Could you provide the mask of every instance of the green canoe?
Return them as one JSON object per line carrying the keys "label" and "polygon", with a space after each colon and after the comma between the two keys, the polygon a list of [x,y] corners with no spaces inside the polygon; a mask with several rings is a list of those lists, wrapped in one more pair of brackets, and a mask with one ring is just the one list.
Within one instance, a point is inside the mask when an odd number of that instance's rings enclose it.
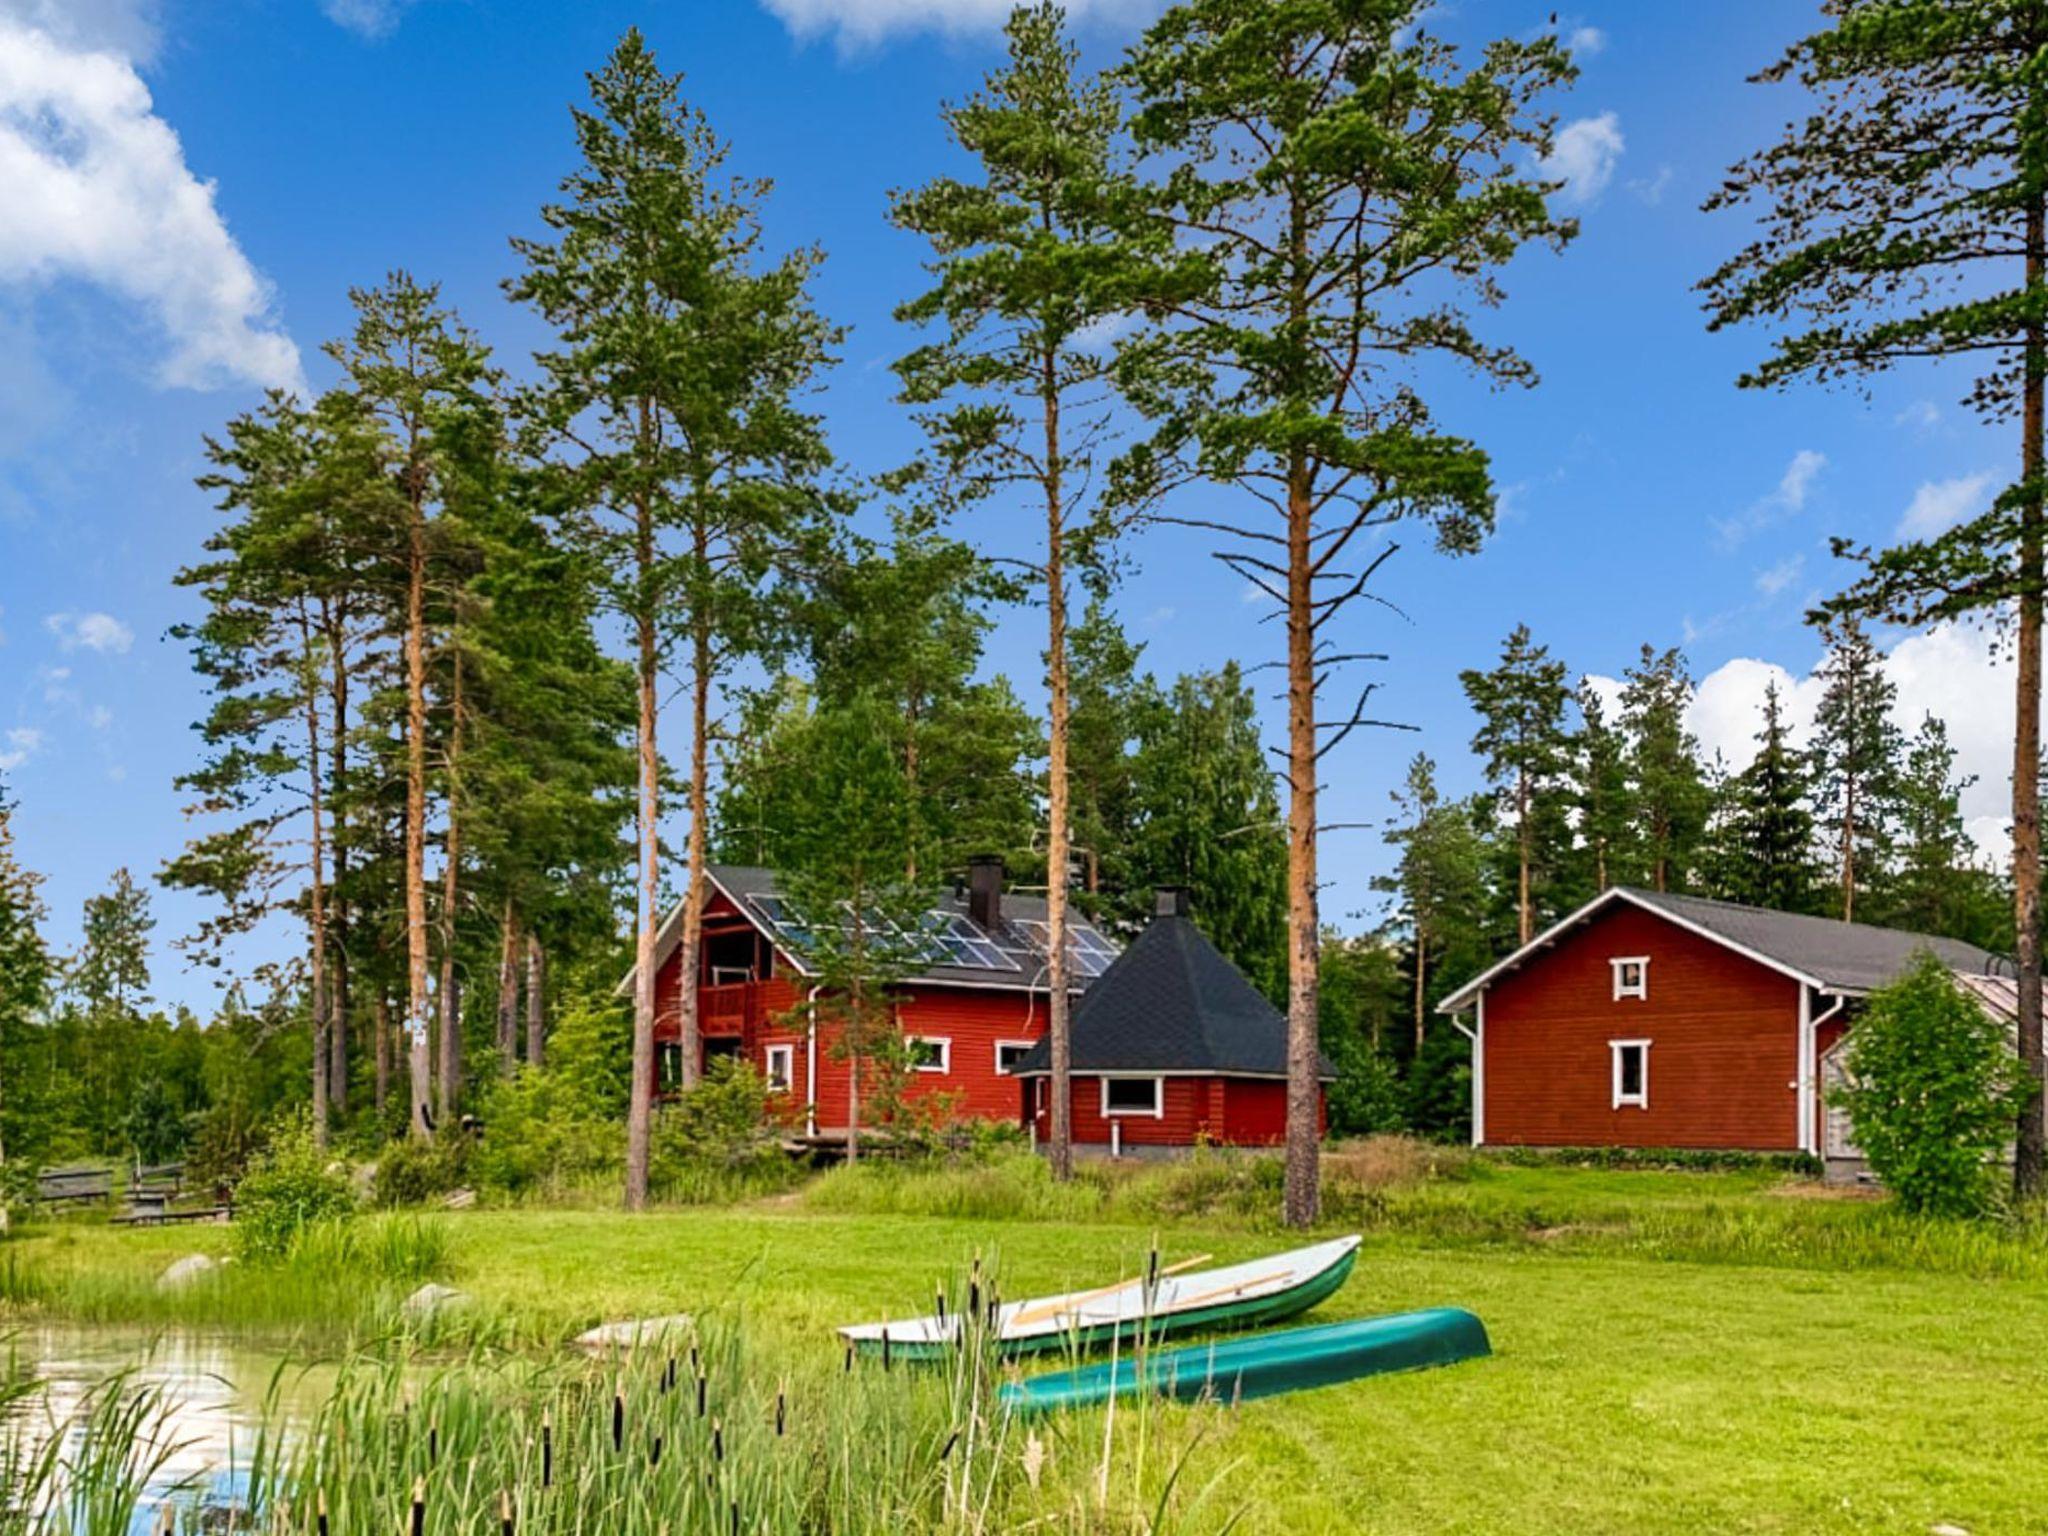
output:
{"label": "green canoe", "polygon": [[1002,1403],[1017,1414],[1032,1415],[1148,1392],[1185,1401],[1207,1397],[1227,1402],[1335,1384],[1365,1376],[1444,1365],[1490,1353],[1489,1337],[1478,1317],[1460,1308],[1438,1308],[1335,1324],[1280,1331],[1214,1343],[1151,1351],[1139,1358],[1039,1375],[1002,1387]]}

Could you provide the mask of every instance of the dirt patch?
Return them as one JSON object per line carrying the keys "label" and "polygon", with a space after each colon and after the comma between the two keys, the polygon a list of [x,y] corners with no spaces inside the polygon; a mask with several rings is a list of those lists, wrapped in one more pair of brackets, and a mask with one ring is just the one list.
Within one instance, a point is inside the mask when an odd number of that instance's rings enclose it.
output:
{"label": "dirt patch", "polygon": [[1769,1188],[1765,1193],[1778,1198],[1820,1201],[1877,1202],[1885,1199],[1885,1191],[1879,1186],[1852,1183],[1832,1184],[1813,1179],[1788,1178]]}

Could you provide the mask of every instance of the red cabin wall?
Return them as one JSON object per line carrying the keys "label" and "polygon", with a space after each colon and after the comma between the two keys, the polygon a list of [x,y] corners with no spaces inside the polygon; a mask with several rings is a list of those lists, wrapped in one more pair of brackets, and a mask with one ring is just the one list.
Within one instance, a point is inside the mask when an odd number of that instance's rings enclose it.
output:
{"label": "red cabin wall", "polygon": [[[1120,1125],[1123,1146],[1191,1146],[1201,1142],[1240,1146],[1274,1146],[1284,1141],[1286,1126],[1286,1085],[1283,1081],[1199,1076],[1164,1078],[1163,1115],[1102,1115],[1100,1077],[1076,1074],[1072,1084],[1072,1134],[1076,1146],[1109,1146],[1112,1120]],[[1032,1117],[1038,1139],[1044,1143],[1051,1135],[1049,1110],[1034,1086]]]}
{"label": "red cabin wall", "polygon": [[[1484,1001],[1483,1118],[1486,1144],[1797,1150],[1798,982],[1642,908],[1618,901],[1487,988]],[[1647,1108],[1613,1107],[1610,1040],[1650,1040]],[[1614,999],[1610,958],[1649,956],[1647,999]]]}

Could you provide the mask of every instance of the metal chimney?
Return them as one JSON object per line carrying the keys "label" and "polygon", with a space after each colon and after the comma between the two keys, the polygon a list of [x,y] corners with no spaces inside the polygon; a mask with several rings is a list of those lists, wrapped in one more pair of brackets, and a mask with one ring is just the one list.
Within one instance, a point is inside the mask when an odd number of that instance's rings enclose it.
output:
{"label": "metal chimney", "polygon": [[1191,893],[1187,886],[1172,885],[1155,887],[1155,917],[1189,917],[1191,910]]}
{"label": "metal chimney", "polygon": [[968,908],[970,919],[985,932],[995,933],[1001,920],[1001,900],[1005,869],[1004,860],[1000,855],[988,854],[970,857],[968,868]]}

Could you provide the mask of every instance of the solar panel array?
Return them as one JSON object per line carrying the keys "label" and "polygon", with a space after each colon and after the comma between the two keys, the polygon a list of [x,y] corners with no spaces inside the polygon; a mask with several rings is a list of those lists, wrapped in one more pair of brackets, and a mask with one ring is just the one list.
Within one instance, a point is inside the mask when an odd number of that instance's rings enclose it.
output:
{"label": "solar panel array", "polygon": [[[1011,935],[991,936],[962,914],[935,910],[925,913],[921,931],[912,931],[892,922],[882,925],[888,934],[927,963],[961,969],[1011,973],[1040,970],[1049,948],[1046,922],[1034,919],[1014,921],[1005,926],[1023,935],[1024,943],[1005,942]],[[1117,956],[1118,950],[1092,927],[1077,922],[1069,926],[1069,956],[1074,971],[1083,980],[1098,977]],[[758,894],[748,900],[799,953],[810,946],[813,929],[800,920],[785,898]]]}

